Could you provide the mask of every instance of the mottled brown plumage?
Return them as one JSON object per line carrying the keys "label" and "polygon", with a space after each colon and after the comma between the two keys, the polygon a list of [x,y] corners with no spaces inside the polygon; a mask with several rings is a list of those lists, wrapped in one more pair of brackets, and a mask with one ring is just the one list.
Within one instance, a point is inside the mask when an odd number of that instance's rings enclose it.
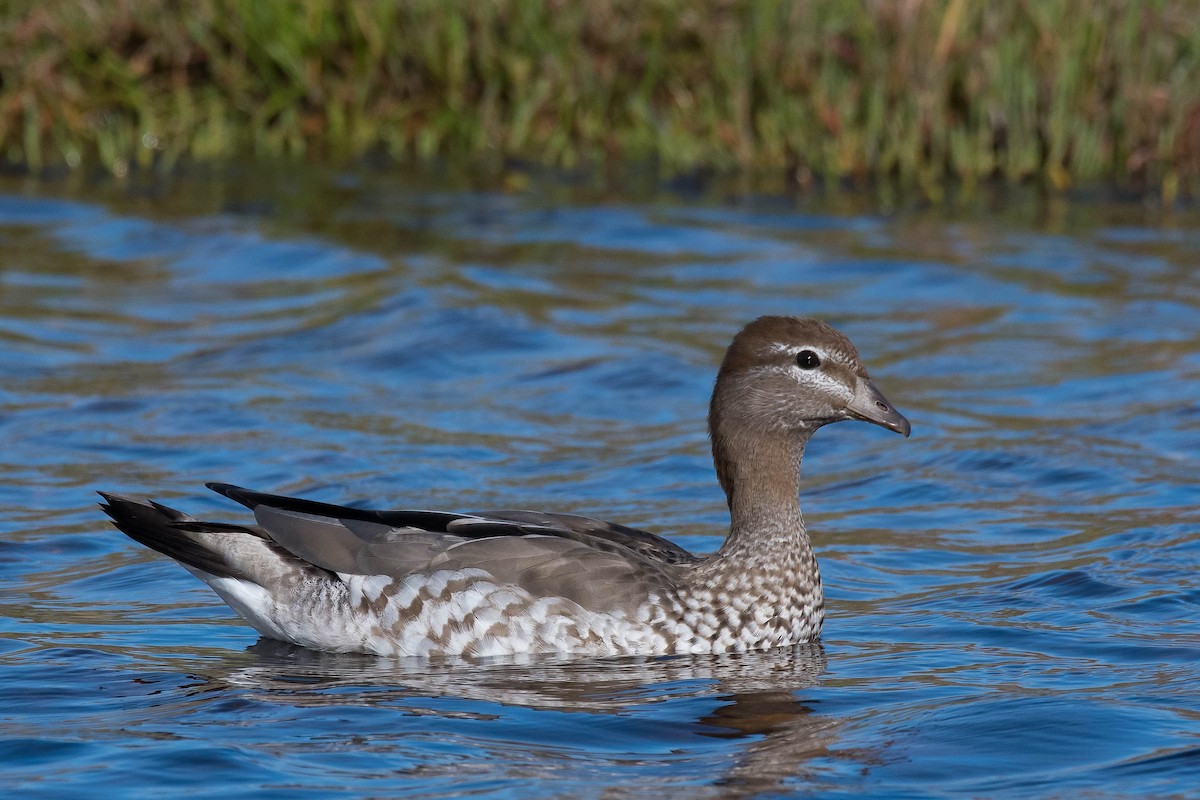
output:
{"label": "mottled brown plumage", "polygon": [[176,559],[202,579],[264,635],[320,649],[411,655],[560,651],[596,654],[698,652],[757,649],[810,640],[819,635],[824,612],[820,576],[798,504],[799,467],[808,438],[821,424],[859,418],[907,435],[910,427],[873,386],[852,343],[820,320],[764,316],[742,329],[728,349],[717,378],[709,413],[714,462],[731,514],[730,532],[719,551],[703,559],[653,534],[585,517],[530,511],[499,511],[471,514],[422,511],[370,511],[260,493],[217,483],[210,487],[254,510],[257,527],[203,522],[159,505],[105,494],[105,508],[117,526],[136,540]]}

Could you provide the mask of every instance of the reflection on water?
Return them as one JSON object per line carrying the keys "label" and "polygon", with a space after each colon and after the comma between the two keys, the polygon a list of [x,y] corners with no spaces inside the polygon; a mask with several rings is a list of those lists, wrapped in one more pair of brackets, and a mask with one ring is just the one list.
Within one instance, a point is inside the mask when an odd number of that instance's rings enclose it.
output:
{"label": "reflection on water", "polygon": [[[753,793],[785,786],[788,780],[805,775],[813,758],[828,754],[839,724],[835,718],[816,714],[803,700],[803,691],[815,684],[824,669],[825,655],[819,644],[736,657],[723,656],[566,660],[515,658],[467,662],[457,659],[390,661],[351,655],[319,653],[264,640],[249,649],[254,662],[215,674],[193,689],[197,693],[237,691],[250,701],[263,698],[272,703],[341,708],[349,703],[475,723],[472,738],[496,738],[489,730],[495,722],[502,731],[513,722],[513,708],[526,717],[530,712],[553,711],[559,716],[589,715],[577,730],[578,740],[562,730],[548,729],[542,735],[547,744],[562,742],[570,747],[643,757],[672,750],[710,749],[693,743],[697,736],[730,741],[725,758],[715,765],[701,761],[681,775],[661,775],[659,789],[696,778],[723,788],[721,794],[739,795],[731,786]],[[450,706],[429,702],[429,698],[454,699]],[[391,746],[404,748],[402,737]]]}
{"label": "reflection on water", "polygon": [[[448,696],[531,708],[598,713],[622,713],[632,705],[653,704],[675,696],[716,694],[749,699],[764,693],[777,692],[784,685],[794,691],[813,685],[824,669],[825,657],[820,643],[803,644],[739,659],[726,656],[583,659],[531,656],[495,657],[491,658],[383,659],[355,654],[325,653],[262,638],[245,652],[253,658],[252,664],[240,664],[216,679],[232,685],[269,691],[286,686],[293,692],[288,702],[319,705],[327,702],[331,692],[346,686],[378,686],[385,692],[372,694],[373,700],[383,701],[410,696]],[[752,732],[758,723],[749,721],[736,727]]]}
{"label": "reflection on water", "polygon": [[[298,170],[190,176],[144,185],[24,185],[0,180],[0,554],[0,754],[15,792],[58,798],[131,791],[209,796],[511,796],[752,795],[1185,796],[1197,786],[1195,688],[1200,678],[1200,477],[1200,222],[1192,211],[1155,219],[1131,205],[1012,199],[968,210],[883,217],[846,201],[656,197],[634,202],[555,184],[523,196],[453,189],[420,178]],[[396,662],[314,653],[260,641],[187,572],[107,531],[90,492],[100,488],[154,496],[217,519],[246,519],[201,484],[218,479],[330,501],[456,508],[528,506],[596,515],[664,533],[701,552],[718,545],[727,519],[709,461],[703,420],[716,362],[733,331],[759,313],[822,315],[847,330],[916,431],[904,443],[860,425],[821,430],[808,451],[802,497],[828,588],[824,644],[762,654],[655,659]]]}

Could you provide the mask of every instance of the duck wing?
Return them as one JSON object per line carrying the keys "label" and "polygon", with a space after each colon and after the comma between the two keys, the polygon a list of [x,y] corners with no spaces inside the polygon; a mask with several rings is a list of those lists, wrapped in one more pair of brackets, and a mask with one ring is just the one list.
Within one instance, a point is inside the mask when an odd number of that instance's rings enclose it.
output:
{"label": "duck wing", "polygon": [[208,484],[209,488],[248,507],[269,539],[304,561],[339,575],[383,575],[398,578],[411,573],[445,570],[479,569],[489,574],[498,583],[519,586],[536,597],[561,596],[592,610],[610,609],[651,591],[675,585],[676,566],[694,563],[700,559],[679,546],[647,532],[581,516],[510,510],[466,514],[434,511],[361,509],[257,492],[228,484]]}

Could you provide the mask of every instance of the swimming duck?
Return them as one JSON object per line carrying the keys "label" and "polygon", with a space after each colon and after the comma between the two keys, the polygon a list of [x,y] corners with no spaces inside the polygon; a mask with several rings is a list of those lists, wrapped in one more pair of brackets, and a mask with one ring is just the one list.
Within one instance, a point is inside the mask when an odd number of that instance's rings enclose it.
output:
{"label": "swimming duck", "polygon": [[806,443],[819,426],[843,420],[860,419],[908,436],[911,424],[876,390],[851,341],[828,324],[812,319],[770,316],[757,319],[736,335],[720,366],[710,404],[709,425],[715,469],[732,517],[729,533],[718,551],[703,558],[648,532],[581,516],[533,511],[448,512],[409,510],[365,510],[210,483],[209,488],[251,509],[258,525],[207,522],[157,503],[103,493],[105,510],[117,528],[144,545],[174,559],[207,584],[263,636],[321,650],[371,653],[388,656],[491,655],[549,652],[596,655],[702,653],[764,649],[817,639],[823,626],[824,604],[819,569],[798,505],[799,469]]}

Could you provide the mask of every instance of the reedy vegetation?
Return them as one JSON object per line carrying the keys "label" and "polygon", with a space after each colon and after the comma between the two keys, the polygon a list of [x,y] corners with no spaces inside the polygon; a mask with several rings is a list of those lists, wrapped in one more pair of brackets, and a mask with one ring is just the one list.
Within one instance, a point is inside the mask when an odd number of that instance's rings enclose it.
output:
{"label": "reedy vegetation", "polygon": [[794,181],[855,179],[916,184],[935,196],[944,181],[1041,179],[1054,186],[1095,179],[1140,184],[1168,195],[1200,189],[1200,0],[900,0],[796,2],[773,0],[424,0],[9,0],[0,7],[0,159],[34,168],[99,162],[120,174],[135,166],[251,156],[345,159],[381,153],[399,160],[520,158],[565,167],[646,160],[669,172],[710,168],[779,173]]}

